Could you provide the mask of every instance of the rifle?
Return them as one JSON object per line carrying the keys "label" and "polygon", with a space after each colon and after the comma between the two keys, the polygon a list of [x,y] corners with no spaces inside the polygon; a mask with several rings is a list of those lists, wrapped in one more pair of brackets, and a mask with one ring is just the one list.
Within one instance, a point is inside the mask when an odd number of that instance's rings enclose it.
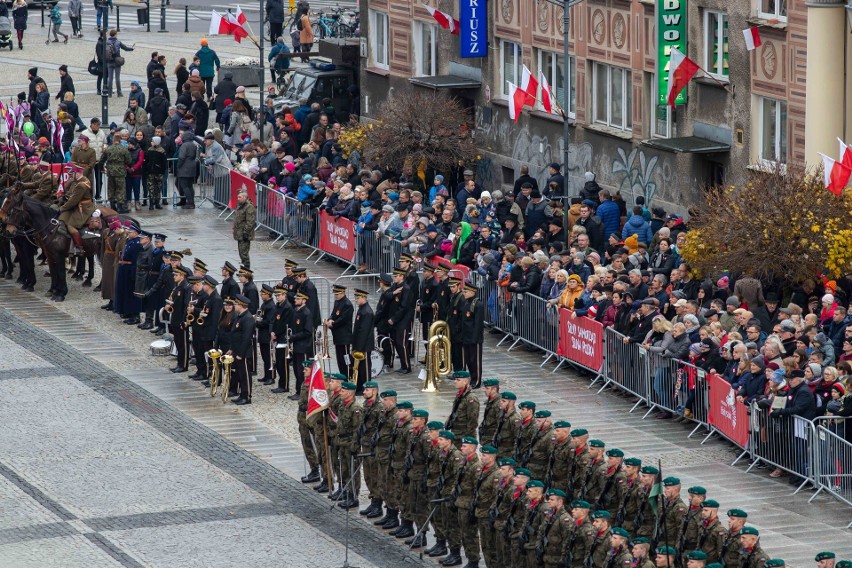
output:
{"label": "rifle", "polygon": [[553,513],[544,530],[542,541],[537,544],[535,552],[536,565],[544,565],[543,555],[549,542],[549,533],[557,517],[556,513]]}
{"label": "rifle", "polygon": [[578,459],[579,455],[575,454],[573,457],[571,470],[568,479],[570,485],[569,489],[567,493],[567,500],[574,500],[574,493],[573,489],[577,466],[579,460]]}
{"label": "rifle", "polygon": [[492,530],[495,529],[495,523],[499,512],[499,508],[505,495],[505,491],[500,490],[494,502],[489,509],[488,517],[490,526]]}
{"label": "rifle", "polygon": [[614,526],[622,526],[626,513],[627,507],[630,497],[629,493],[624,499],[615,517]]}
{"label": "rifle", "polygon": [[533,528],[532,523],[541,505],[541,502],[532,509],[527,512],[523,529],[519,538],[519,552],[524,555],[525,552],[525,545],[529,542]]}
{"label": "rifle", "polygon": [[427,484],[429,470],[432,463],[437,452],[432,451],[428,456],[426,462],[423,475],[421,479],[421,493],[425,495],[428,490],[428,482]]}
{"label": "rifle", "polygon": [[520,463],[520,467],[526,467],[532,454],[533,449],[538,441],[542,438],[545,431],[539,429],[534,435],[526,449],[523,457]]}
{"label": "rifle", "polygon": [[520,463],[520,453],[521,449],[520,449],[522,437],[521,434],[524,430],[520,430],[517,432],[515,442],[513,454],[516,460]]}
{"label": "rifle", "polygon": [[451,431],[458,414],[460,408],[461,402],[465,397],[465,395],[461,395],[456,397],[453,403],[452,411],[447,420],[445,424],[445,429]]}
{"label": "rifle", "polygon": [[589,481],[594,473],[595,466],[597,466],[597,463],[592,463],[590,462],[587,467],[579,492],[577,495],[577,498],[583,499],[585,496],[586,489]]}
{"label": "rifle", "polygon": [[438,483],[436,487],[436,498],[440,498],[446,481],[445,476],[445,469],[449,461],[449,453],[445,457],[447,458],[441,465],[439,474]]}
{"label": "rifle", "polygon": [[633,529],[634,535],[637,532],[644,522],[645,516],[645,509],[648,504],[648,496],[646,492],[642,490],[643,495],[643,499],[636,516],[634,520],[634,525]]}
{"label": "rifle", "polygon": [[568,543],[563,561],[564,566],[570,568],[573,562],[573,547],[575,546],[577,535],[580,529],[580,526],[575,526],[572,532],[571,537]]}
{"label": "rifle", "polygon": [[[679,535],[677,549],[679,555],[683,553],[685,547],[686,541],[686,531],[689,523],[694,516],[691,506],[687,511],[683,518]],[[701,509],[695,509],[697,515],[699,511]]]}
{"label": "rifle", "polygon": [[387,421],[388,413],[382,411],[382,413],[377,424],[376,430],[373,435],[370,442],[371,452],[375,452],[379,439],[381,430]]}
{"label": "rifle", "polygon": [[514,515],[517,505],[521,501],[521,497],[516,498],[518,499],[514,499],[510,508],[509,514],[506,525],[503,530],[504,538],[508,540],[512,531],[513,531],[515,524],[515,519]]}
{"label": "rifle", "polygon": [[[592,563],[594,554],[598,546],[603,539],[599,540],[596,536],[593,540],[592,545],[591,545],[584,561],[584,568],[595,568]],[[607,536],[605,533],[605,537]]]}
{"label": "rifle", "polygon": [[403,483],[407,484],[411,482],[410,481],[409,473],[414,463],[414,453],[419,436],[414,436],[414,441],[410,443],[403,465],[403,473],[402,477]]}
{"label": "rifle", "polygon": [[659,540],[660,535],[665,529],[665,523],[667,504],[667,499],[662,496],[660,512],[656,524],[653,537],[651,540],[651,550],[656,550]]}
{"label": "rifle", "polygon": [[450,502],[453,507],[454,503],[460,495],[461,491],[461,482],[463,478],[465,470],[467,466],[467,462],[465,462],[459,469],[454,487],[451,495],[452,499]]}
{"label": "rifle", "polygon": [[480,474],[479,478],[474,489],[473,497],[469,505],[468,510],[468,518],[469,524],[473,525],[476,521],[475,510],[478,504],[479,495],[481,487],[487,478],[487,475]]}
{"label": "rifle", "polygon": [[544,481],[545,488],[550,488],[552,483],[553,473],[553,467],[555,464],[555,460],[556,448],[555,444],[552,443],[548,459]]}
{"label": "rifle", "polygon": [[506,421],[507,413],[505,410],[501,411],[501,412],[496,431],[492,439],[492,446],[499,449],[499,445],[500,435]]}
{"label": "rifle", "polygon": [[[617,475],[620,471],[620,469],[616,469],[613,473],[607,480],[602,492],[595,505],[595,510],[606,509],[611,497],[609,494],[615,481]],[[656,550],[655,546],[652,550]]]}
{"label": "rifle", "polygon": [[362,420],[356,432],[356,441],[359,451],[362,446],[362,441],[363,437],[367,430],[367,420],[369,416],[373,411],[371,410],[369,413],[365,411],[362,417]]}

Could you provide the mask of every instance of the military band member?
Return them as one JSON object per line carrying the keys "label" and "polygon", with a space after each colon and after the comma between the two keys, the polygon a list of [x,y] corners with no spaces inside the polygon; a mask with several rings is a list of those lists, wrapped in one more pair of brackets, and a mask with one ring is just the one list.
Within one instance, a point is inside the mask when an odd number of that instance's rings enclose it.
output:
{"label": "military band member", "polygon": [[259,347],[263,369],[263,377],[260,383],[266,385],[274,384],[271,356],[272,347],[272,332],[275,319],[276,308],[273,300],[274,288],[267,284],[263,284],[260,293],[261,304],[256,318],[257,326],[257,342]]}
{"label": "military band member", "polygon": [[[419,302],[416,309],[419,314],[421,329],[421,337],[425,342],[429,337],[429,329],[431,325],[435,320],[435,314],[436,310],[432,308],[436,303],[439,291],[439,282],[435,277],[435,266],[428,262],[424,262],[423,267],[423,279],[420,283]],[[425,362],[425,351],[424,356],[421,362]]]}
{"label": "military band member", "polygon": [[275,369],[277,377],[277,386],[270,391],[277,394],[290,392],[290,371],[288,359],[289,339],[288,337],[292,323],[294,310],[288,299],[286,288],[277,285],[273,290],[273,294],[275,303],[271,339],[275,352]]}
{"label": "military band member", "polygon": [[546,475],[552,440],[552,435],[551,412],[548,410],[540,410],[535,413],[534,418],[536,429],[530,442],[526,448],[524,448],[521,461],[521,465],[529,469],[535,478],[543,481]]}
{"label": "military band member", "polygon": [[390,470],[390,458],[389,451],[397,419],[396,415],[397,393],[393,390],[387,390],[380,393],[382,408],[376,433],[372,445],[374,449],[377,463],[377,475],[376,484],[378,497],[385,501],[385,515],[373,522],[374,525],[384,528],[385,524],[393,524],[393,529],[398,527],[398,516],[394,513],[390,504],[394,497],[388,497],[388,482],[387,478]]}
{"label": "military band member", "polygon": [[717,562],[720,558],[721,552],[727,531],[719,521],[718,516],[719,503],[714,500],[705,500],[702,504],[701,516],[702,520],[699,530],[697,550],[700,550],[706,554],[708,562]]}
{"label": "military band member", "polygon": [[139,239],[141,247],[136,260],[136,270],[134,291],[134,295],[141,300],[142,311],[145,313],[145,321],[137,324],[138,329],[144,327],[146,323],[150,323],[147,317],[148,312],[145,300],[147,290],[152,286],[154,281],[150,274],[154,265],[154,257],[153,246],[151,241],[152,235],[150,232],[142,230],[139,235]]}
{"label": "military band member", "polygon": [[190,272],[187,267],[180,265],[174,269],[174,280],[175,284],[167,304],[172,307],[169,331],[173,335],[177,356],[177,366],[169,370],[174,373],[182,373],[188,370],[188,356],[187,329],[185,323],[185,317],[189,299],[189,285],[185,280]]}
{"label": "military band member", "polygon": [[205,262],[199,258],[195,258],[193,264],[193,275],[202,278],[208,273],[208,270]]}
{"label": "military band member", "polygon": [[[405,457],[403,463],[401,482],[402,505],[402,525],[396,532],[395,537],[400,538],[409,538],[405,543],[413,548],[424,547],[426,543],[425,536],[426,529],[425,525],[428,514],[428,498],[421,490],[427,462],[431,449],[432,444],[427,427],[429,413],[423,409],[416,409],[411,414],[411,427],[408,438],[405,442]],[[412,535],[404,536],[408,533]]]}
{"label": "military band member", "polygon": [[500,403],[499,380],[495,378],[490,378],[483,381],[484,390],[486,397],[485,407],[482,421],[479,426],[478,430],[479,440],[486,445],[495,445],[494,440],[501,414]]}
{"label": "military band member", "polygon": [[495,533],[489,513],[496,500],[498,491],[497,479],[497,449],[490,445],[485,445],[480,449],[480,460],[482,467],[473,490],[473,500],[468,508],[475,518],[478,532],[479,541],[482,547],[482,554],[485,558],[486,566],[496,566],[496,544]]}
{"label": "military band member", "polygon": [[395,267],[392,272],[394,284],[391,289],[392,297],[388,319],[393,345],[401,367],[396,371],[401,374],[407,374],[411,372],[410,355],[408,344],[408,336],[413,313],[414,303],[413,293],[406,282],[407,271],[399,267]]}
{"label": "military band member", "polygon": [[610,545],[611,549],[604,564],[605,568],[626,567],[632,567],[633,558],[628,549],[627,544],[630,539],[630,533],[620,527],[616,527],[612,529],[610,537]]}
{"label": "military band member", "polygon": [[464,353],[462,341],[464,330],[464,325],[463,320],[466,307],[466,301],[462,289],[462,282],[460,278],[450,277],[448,281],[449,283],[449,291],[451,295],[447,321],[450,333],[451,349],[451,357],[452,367],[454,371],[465,370]]}
{"label": "military band member", "polygon": [[[720,562],[725,566],[731,567],[735,567],[739,565],[741,547],[740,538],[740,531],[745,525],[748,515],[744,510],[735,508],[727,511],[728,521],[728,529],[722,549]],[[824,568],[819,565],[818,568]]]}
{"label": "military band member", "polygon": [[382,273],[379,277],[380,296],[375,309],[375,315],[374,319],[378,345],[383,357],[383,365],[389,369],[392,365],[394,353],[393,343],[391,339],[391,326],[388,322],[390,318],[392,303],[394,298],[392,289],[393,279],[389,274]]}
{"label": "military band member", "polygon": [[478,288],[470,283],[465,283],[463,293],[466,306],[462,319],[462,334],[461,338],[464,365],[471,375],[471,388],[478,389],[481,385],[482,361],[482,349],[484,338],[484,327],[485,307],[477,297]]}
{"label": "military band member", "polygon": [[534,417],[536,408],[536,403],[532,401],[524,401],[518,404],[520,421],[518,426],[513,453],[513,457],[520,464],[523,460],[523,455],[525,451],[529,446],[536,431],[537,427]]}
{"label": "military band member", "polygon": [[449,314],[450,303],[452,294],[449,285],[449,268],[445,265],[436,265],[435,276],[437,283],[436,296],[432,304],[432,308],[437,311],[437,318],[441,321],[447,321]]}
{"label": "military band member", "polygon": [[298,283],[294,274],[293,270],[298,267],[298,263],[289,259],[285,259],[285,275],[282,279],[281,284],[287,291],[288,300],[292,303],[294,297],[298,287]]}
{"label": "military band member", "polygon": [[340,402],[338,409],[338,432],[337,436],[339,457],[341,468],[341,477],[340,482],[344,488],[338,506],[345,509],[357,508],[358,502],[357,496],[360,489],[360,475],[356,468],[355,455],[359,453],[360,447],[356,434],[363,417],[363,409],[355,397],[356,385],[345,380],[341,385]]}
{"label": "military band member", "polygon": [[220,295],[224,298],[233,298],[240,293],[240,286],[234,277],[238,270],[233,264],[228,261],[227,260],[221,268],[222,284]]}
{"label": "military band member", "polygon": [[495,486],[495,498],[489,509],[489,526],[491,533],[490,539],[495,543],[493,549],[487,549],[484,544],[487,539],[484,536],[480,527],[480,535],[483,542],[483,552],[487,567],[496,566],[508,566],[511,559],[505,556],[507,549],[503,535],[509,516],[515,490],[514,474],[517,463],[512,457],[500,457],[497,462],[498,468]]}
{"label": "military band member", "polygon": [[168,265],[169,269],[168,278],[173,282],[170,270],[170,265],[165,247],[166,235],[155,233],[152,238],[153,242],[152,257],[146,281],[144,298],[145,320],[139,327],[146,330],[152,330],[160,327],[159,311],[164,305],[165,296],[163,293],[165,280],[161,280],[162,273]]}
{"label": "military band member", "polygon": [[513,457],[518,430],[521,420],[515,408],[517,397],[513,392],[505,391],[500,394],[500,414],[495,433],[490,443],[498,448],[498,456]]}
{"label": "military band member", "polygon": [[[242,295],[248,299],[249,303],[248,307],[249,313],[253,318],[257,314],[260,307],[260,300],[258,291],[254,281],[253,271],[250,268],[240,265],[238,275],[241,286]],[[257,362],[257,338],[253,337],[248,363],[249,369],[252,375],[256,374]]]}
{"label": "military band member", "polygon": [[400,517],[406,514],[407,495],[403,490],[403,473],[407,448],[412,426],[411,420],[413,408],[411,401],[402,401],[396,404],[396,419],[391,434],[390,443],[388,449],[388,471],[385,486],[386,493],[385,500],[390,510],[388,522],[381,526],[385,529],[397,529],[389,533],[400,538],[408,538],[414,535],[413,524]]}
{"label": "military band member", "polygon": [[[421,281],[417,271],[417,265],[413,256],[404,252],[400,256],[398,262],[400,268],[406,271],[404,282],[409,288],[411,295],[411,305],[415,310],[420,306],[421,294]],[[412,315],[408,322],[407,341],[406,347],[409,355],[414,352],[413,345],[413,327],[415,323],[415,319]]]}
{"label": "military band member", "polygon": [[570,467],[573,460],[573,450],[571,442],[570,429],[571,423],[560,419],[553,424],[553,438],[550,449],[547,468],[544,479],[546,486],[562,490],[567,495],[569,491],[569,481]]}
{"label": "military band member", "polygon": [[741,546],[740,551],[739,564],[733,565],[742,568],[765,568],[768,564],[769,557],[761,547],[759,541],[759,531],[755,527],[749,526],[744,526],[740,532],[740,540]]}
{"label": "military band member", "polygon": [[312,319],[311,323],[313,328],[316,329],[320,327],[322,323],[317,289],[313,282],[309,279],[305,268],[297,267],[292,271],[297,283],[297,293],[300,292],[306,295],[308,298],[306,306],[310,312]]}
{"label": "military band member", "polygon": [[304,378],[302,374],[302,366],[305,360],[314,357],[314,335],[313,316],[306,305],[309,298],[305,293],[297,292],[294,301],[295,306],[291,330],[292,347],[293,351],[291,357],[294,375],[296,379],[296,394],[290,396],[292,400],[296,395],[301,392],[302,382]]}
{"label": "military band member", "polygon": [[[430,443],[424,470],[424,476],[419,482],[421,486],[421,496],[425,503],[426,510],[431,516],[432,527],[435,534],[436,542],[434,546],[422,552],[427,555],[443,556],[447,554],[446,538],[442,530],[441,503],[432,501],[440,498],[441,488],[438,483],[442,481],[441,474],[441,463],[442,451],[439,445],[439,434],[443,427],[443,422],[430,420],[427,424],[428,435]],[[423,547],[426,548],[425,534],[423,540]]]}
{"label": "military band member", "polygon": [[297,412],[297,420],[302,448],[310,469],[309,473],[301,478],[301,483],[314,483],[321,480],[319,461],[315,448],[313,431],[308,423],[306,418],[309,399],[310,376],[314,361],[311,357],[302,360],[298,376],[302,377],[301,383],[297,380],[296,394],[300,397]]}
{"label": "military band member", "polygon": [[463,437],[475,437],[479,415],[479,401],[470,388],[470,375],[465,371],[458,371],[453,374],[454,385],[457,391],[453,403],[451,412],[446,422],[445,429],[454,432],[459,447]]}
{"label": "military band member", "polygon": [[356,436],[360,444],[360,452],[370,454],[370,456],[365,458],[362,466],[364,479],[368,488],[370,503],[368,507],[358,513],[370,519],[382,516],[382,500],[378,477],[378,461],[375,454],[379,435],[379,428],[383,426],[386,415],[384,408],[378,397],[378,382],[368,381],[363,384],[363,410],[362,421]]}
{"label": "military band member", "polygon": [[209,387],[210,369],[206,355],[209,350],[213,349],[218,325],[223,308],[223,301],[217,290],[218,282],[208,274],[201,281],[201,291],[205,298],[203,306],[193,323],[193,343],[195,351],[196,372],[201,378],[205,386]]}
{"label": "military band member", "polygon": [[248,310],[249,299],[243,295],[238,295],[235,299],[235,309],[237,313],[232,334],[230,354],[235,358],[234,365],[238,384],[239,396],[233,404],[242,405],[251,404],[251,381],[249,365],[252,338],[255,334],[255,319]]}
{"label": "military band member", "polygon": [[650,559],[650,540],[645,537],[635,537],[632,542],[631,552],[633,559],[633,568],[654,568],[654,564]]}
{"label": "military band member", "polygon": [[698,537],[699,530],[702,522],[701,515],[701,505],[706,498],[706,488],[699,486],[693,486],[688,489],[688,507],[686,512],[681,521],[681,525],[678,532],[676,548],[681,555],[685,555],[688,551],[697,549]]}
{"label": "military band member", "polygon": [[196,321],[204,307],[206,296],[203,291],[202,284],[203,277],[196,274],[193,274],[187,277],[187,282],[189,286],[190,300],[185,316],[187,321],[192,318],[192,322],[187,325],[189,341],[192,348],[193,356],[190,360],[194,360],[196,365],[196,370],[188,378],[201,381],[205,380],[202,373],[197,372],[198,365],[204,363],[203,355],[200,351],[199,338],[199,334],[195,332],[197,326]]}
{"label": "military band member", "polygon": [[358,394],[363,390],[363,386],[372,376],[371,354],[375,348],[374,313],[368,302],[368,292],[356,288],[354,292],[357,308],[352,329],[352,345],[351,352],[359,352],[364,354],[364,358],[358,363],[358,373],[356,385]]}
{"label": "military band member", "polygon": [[352,377],[352,361],[350,349],[353,338],[352,326],[354,309],[352,304],[346,296],[346,287],[334,285],[332,289],[335,300],[328,318],[325,322],[327,328],[331,331],[338,371],[343,374],[349,379]]}

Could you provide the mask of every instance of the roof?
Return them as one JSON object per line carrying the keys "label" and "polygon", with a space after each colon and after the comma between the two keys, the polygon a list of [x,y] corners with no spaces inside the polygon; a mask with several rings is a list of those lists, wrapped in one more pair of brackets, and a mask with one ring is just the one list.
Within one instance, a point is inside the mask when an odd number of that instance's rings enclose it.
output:
{"label": "roof", "polygon": [[643,140],[642,144],[661,150],[679,153],[710,153],[729,152],[732,145],[697,136],[684,136],[686,137],[667,138],[655,138]]}

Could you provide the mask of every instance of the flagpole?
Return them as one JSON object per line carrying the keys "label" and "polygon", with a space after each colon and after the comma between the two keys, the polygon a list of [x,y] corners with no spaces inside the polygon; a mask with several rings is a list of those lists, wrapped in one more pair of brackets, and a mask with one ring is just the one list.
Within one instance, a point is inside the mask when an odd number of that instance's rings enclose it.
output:
{"label": "flagpole", "polygon": [[331,470],[331,466],[329,442],[327,430],[327,419],[326,421],[327,410],[322,410],[323,432],[325,449],[326,481],[329,485],[330,488],[333,483],[333,479]]}

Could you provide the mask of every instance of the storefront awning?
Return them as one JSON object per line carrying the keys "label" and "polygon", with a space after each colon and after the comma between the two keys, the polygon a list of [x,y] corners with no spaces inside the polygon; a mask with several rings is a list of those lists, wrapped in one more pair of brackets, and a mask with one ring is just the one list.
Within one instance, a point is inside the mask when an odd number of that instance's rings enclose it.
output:
{"label": "storefront awning", "polygon": [[413,77],[409,79],[412,84],[437,90],[440,89],[477,89],[481,87],[481,81],[467,78],[456,75],[443,75],[439,76],[435,76]]}
{"label": "storefront awning", "polygon": [[661,138],[655,138],[642,141],[642,144],[661,150],[679,153],[712,153],[729,152],[731,148],[730,144],[723,143],[697,136],[687,136],[667,139]]}

